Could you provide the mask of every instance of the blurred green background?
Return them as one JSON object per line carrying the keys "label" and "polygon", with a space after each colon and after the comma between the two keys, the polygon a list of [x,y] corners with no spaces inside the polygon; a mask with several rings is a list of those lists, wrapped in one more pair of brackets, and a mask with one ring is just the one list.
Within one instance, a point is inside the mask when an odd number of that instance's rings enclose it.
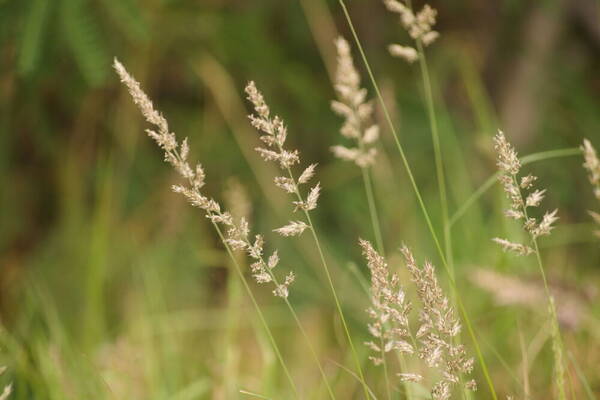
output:
{"label": "blurred green background", "polygon": [[[328,148],[343,141],[338,132],[341,122],[328,105],[335,96],[330,79],[335,68],[334,38],[339,34],[351,39],[342,11],[335,0],[0,0],[0,363],[10,367],[0,383],[15,382],[14,399],[75,399],[92,398],[155,399],[238,398],[240,388],[278,399],[289,398],[289,388],[221,244],[202,215],[169,190],[176,178],[143,131],[145,124],[110,67],[115,56],[135,75],[179,137],[189,136],[193,157],[206,166],[208,194],[239,206],[247,196],[254,229],[265,234],[299,276],[289,299],[297,306],[343,399],[361,395],[355,379],[338,364],[351,365],[313,247],[308,240],[282,240],[269,232],[290,218],[289,199],[272,185],[273,170],[253,153],[258,137],[245,118],[249,110],[241,92],[247,80],[255,80],[271,106],[289,124],[289,144],[300,150],[305,163],[318,162],[323,194],[315,215],[358,344],[365,338],[367,297],[359,283],[367,275],[356,240],[372,236],[359,170],[333,158]],[[598,0],[498,1],[456,0],[449,2],[434,1],[441,38],[428,51],[450,195],[450,213],[455,212],[495,171],[491,138],[500,127],[523,154],[578,147],[585,136],[600,148],[600,17]],[[536,290],[540,282],[534,260],[503,255],[489,238],[517,231],[502,215],[503,194],[496,184],[459,218],[453,228],[457,280],[500,393],[522,397],[526,380],[535,398],[550,398],[552,369],[543,305],[510,300],[499,304],[496,294],[477,283],[482,269],[510,276]],[[552,287],[571,301],[563,316],[569,384],[576,397],[600,393],[600,336],[598,301],[600,250],[587,209],[600,209],[577,156],[540,161],[526,166],[549,192],[544,207],[559,208],[560,227],[541,243]],[[386,44],[409,41],[395,18],[378,0],[348,0],[348,7],[400,134],[415,174],[439,231],[439,210],[431,141],[418,68],[388,56]],[[413,247],[419,259],[439,260],[383,119],[379,161],[374,168],[376,195],[392,265],[400,266],[395,250],[403,242]],[[307,397],[324,398],[319,378],[284,307],[265,287],[252,286]],[[366,373],[376,389],[381,379],[373,366]],[[489,398],[477,367],[481,390],[475,398]],[[355,51],[355,64],[365,71]]]}

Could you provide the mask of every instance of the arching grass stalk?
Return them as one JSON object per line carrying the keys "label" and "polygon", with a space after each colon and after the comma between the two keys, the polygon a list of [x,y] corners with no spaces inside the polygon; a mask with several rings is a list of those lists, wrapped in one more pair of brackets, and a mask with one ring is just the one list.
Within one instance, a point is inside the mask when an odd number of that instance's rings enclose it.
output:
{"label": "arching grass stalk", "polygon": [[[283,299],[308,346],[312,356],[317,365],[326,387],[329,397],[333,400],[337,399],[330,385],[322,365],[315,349],[294,308],[286,295]],[[281,285],[277,277],[273,272],[272,268],[266,268],[266,270],[276,287],[280,287]],[[261,264],[267,265],[268,262],[264,260],[262,255],[257,258]],[[246,244],[249,248],[253,246],[246,237],[245,240]]]}
{"label": "arching grass stalk", "polygon": [[431,83],[427,61],[422,41],[417,38],[416,43],[419,56],[419,61],[425,96],[434,152],[434,159],[436,170],[442,217],[442,224],[444,235],[445,254],[449,265],[450,273],[454,279],[454,266],[452,250],[452,242],[451,231],[449,228],[449,218],[447,192],[444,171],[444,165],[440,142],[437,118],[433,97]]}
{"label": "arching grass stalk", "polygon": [[[374,76],[367,58],[357,34],[346,6],[344,0],[338,0],[346,19],[360,53],[382,108],[387,123],[393,136],[396,146],[400,154],[401,159],[408,176],[431,235],[433,239],[443,265],[450,276],[450,273],[446,258],[432,224],[430,217],[415,180],[409,164],[386,105]],[[476,353],[488,386],[493,399],[497,400],[497,395],[486,364],[481,351],[478,341],[467,313],[462,302],[457,295],[457,304],[471,338],[475,347]],[[452,286],[457,287],[454,280],[451,276],[449,280]]]}
{"label": "arching grass stalk", "polygon": [[[338,314],[339,314],[346,337],[351,350],[352,354],[362,386],[364,391],[365,399],[369,399],[370,397],[368,388],[366,384],[362,367],[351,336],[343,310],[333,283],[330,271],[315,228],[309,213],[305,208],[303,210],[308,226],[313,238],[326,275],[327,281],[333,297]],[[295,194],[299,202],[303,203],[304,199],[296,185],[295,190]],[[295,182],[296,180],[290,168],[286,168],[289,179]],[[283,150],[280,146],[280,151],[284,151]]]}

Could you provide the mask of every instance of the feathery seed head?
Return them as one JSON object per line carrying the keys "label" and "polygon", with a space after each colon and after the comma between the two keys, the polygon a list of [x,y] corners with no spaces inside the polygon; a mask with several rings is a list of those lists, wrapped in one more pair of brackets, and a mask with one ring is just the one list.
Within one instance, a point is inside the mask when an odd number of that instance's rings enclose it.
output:
{"label": "feathery seed head", "polygon": [[420,374],[406,373],[397,373],[396,375],[399,377],[402,382],[419,382],[423,380],[423,376],[419,375]]}
{"label": "feathery seed head", "polygon": [[[427,261],[422,268],[418,266],[412,253],[406,246],[402,246],[401,251],[405,259],[406,266],[417,289],[417,294],[423,305],[419,315],[420,327],[417,332],[416,336],[419,340],[420,344],[418,355],[430,368],[439,368],[443,378],[433,386],[431,395],[435,399],[445,399],[450,397],[451,387],[459,382],[458,375],[463,374],[468,374],[472,372],[474,362],[472,358],[467,357],[466,351],[463,345],[455,343],[455,338],[461,330],[461,324],[455,316],[455,312],[442,290],[438,282],[433,265]],[[466,389],[472,389],[473,385],[467,385]]]}
{"label": "feathery seed head", "polygon": [[305,222],[301,221],[290,221],[288,224],[280,228],[273,230],[276,232],[285,237],[292,236],[296,236],[302,234],[309,226]]}
{"label": "feathery seed head", "polygon": [[[494,138],[494,145],[497,155],[497,164],[501,173],[499,179],[510,202],[512,207],[505,211],[505,215],[510,218],[522,221],[523,229],[530,234],[532,241],[540,236],[549,234],[553,228],[553,224],[558,220],[557,211],[547,212],[539,222],[536,218],[528,216],[527,208],[539,207],[545,196],[546,189],[533,189],[537,177],[530,174],[519,179],[518,175],[521,168],[521,164],[515,149],[508,141],[501,130]],[[494,237],[493,241],[501,245],[504,251],[510,251],[520,255],[527,255],[535,252],[530,246]],[[523,191],[534,190],[527,194]]]}
{"label": "feathery seed head", "polygon": [[417,50],[412,47],[408,46],[404,46],[397,44],[389,44],[388,49],[389,53],[394,57],[400,58],[406,61],[411,64],[417,60],[418,60],[418,54]]}
{"label": "feathery seed head", "polygon": [[[588,178],[593,187],[593,191],[596,198],[600,201],[600,162],[596,151],[588,139],[584,139],[583,145],[581,147],[585,161],[583,165],[588,172]],[[589,210],[589,212],[595,222],[600,225],[600,214]],[[600,237],[600,231],[595,231],[596,236]]]}
{"label": "feathery seed head", "polygon": [[497,164],[500,170],[506,174],[511,175],[517,175],[521,167],[521,163],[515,150],[507,140],[503,132],[500,130],[494,138],[494,148],[497,154]]}
{"label": "feathery seed head", "polygon": [[341,135],[356,142],[356,147],[350,148],[340,145],[331,147],[331,150],[337,158],[353,162],[361,168],[372,165],[375,161],[376,149],[372,147],[379,137],[379,127],[371,122],[373,110],[371,102],[366,101],[367,90],[360,87],[360,77],[354,65],[348,42],[340,36],[336,40],[337,56],[337,67],[334,86],[339,99],[332,101],[331,106],[334,112],[344,117],[345,120],[340,130]]}
{"label": "feathery seed head", "polygon": [[[274,161],[278,163],[280,168],[288,173],[288,177],[275,177],[275,185],[288,193],[297,195],[299,199],[293,202],[296,210],[301,209],[307,212],[316,208],[320,192],[320,185],[318,184],[311,189],[304,200],[299,189],[300,185],[307,183],[315,174],[316,164],[310,164],[296,180],[290,168],[301,161],[298,150],[287,150],[283,148],[287,135],[287,129],[282,119],[277,116],[272,117],[269,108],[254,82],[250,81],[246,87],[247,98],[254,106],[255,114],[249,116],[251,123],[261,134],[260,139],[267,147],[259,147],[255,149],[265,161]],[[293,236],[301,234],[307,226],[304,222],[296,221],[275,230],[284,236]]]}
{"label": "feathery seed head", "polygon": [[600,160],[595,149],[589,140],[585,139],[581,148],[583,152],[585,162],[583,163],[584,168],[588,171],[590,183],[593,185],[594,189],[595,196],[600,200]]}
{"label": "feathery seed head", "polygon": [[[412,39],[421,43],[426,47],[433,43],[439,36],[439,32],[432,29],[436,22],[437,11],[426,4],[420,11],[415,14],[409,4],[403,1],[393,0],[383,0],[387,10],[400,15],[400,22],[407,31]],[[392,56],[402,58],[411,63],[418,59],[418,54],[415,48],[392,44],[388,48]]]}
{"label": "feathery seed head", "polygon": [[525,256],[531,254],[535,253],[534,249],[528,246],[518,243],[511,242],[505,239],[499,238],[493,238],[492,240],[497,243],[502,247],[505,252],[513,252],[519,255]]}
{"label": "feathery seed head", "polygon": [[405,294],[397,274],[391,274],[384,258],[372,247],[371,243],[362,239],[358,239],[371,274],[371,306],[367,311],[373,321],[368,324],[369,333],[381,342],[381,346],[370,341],[364,344],[378,354],[369,358],[377,365],[382,364],[385,354],[393,350],[402,353],[412,354],[414,350],[413,346],[408,342],[410,336],[409,332],[408,317],[411,307],[410,303],[405,300]]}

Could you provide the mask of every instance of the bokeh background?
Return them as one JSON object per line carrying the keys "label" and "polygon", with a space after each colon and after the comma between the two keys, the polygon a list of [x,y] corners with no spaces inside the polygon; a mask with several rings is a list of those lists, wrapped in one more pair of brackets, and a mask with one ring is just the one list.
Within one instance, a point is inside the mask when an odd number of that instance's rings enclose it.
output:
{"label": "bokeh background", "polygon": [[[243,87],[249,79],[255,80],[272,107],[289,124],[289,143],[300,150],[305,162],[318,162],[323,194],[315,215],[357,343],[365,340],[368,298],[361,285],[368,278],[356,238],[372,236],[359,169],[333,158],[328,147],[341,143],[340,122],[328,105],[335,96],[330,79],[335,69],[334,39],[339,33],[351,39],[342,11],[335,0],[1,0],[0,11],[0,363],[9,366],[0,383],[15,382],[14,399],[225,399],[243,397],[241,389],[280,399],[291,396],[282,372],[223,248],[202,215],[169,190],[177,178],[163,162],[161,153],[143,132],[145,124],[109,66],[116,55],[138,79],[180,137],[189,136],[193,158],[201,161],[207,172],[207,192],[251,217],[255,229],[262,232],[299,276],[290,296],[324,359],[342,399],[361,396],[355,378],[339,365],[352,365],[310,240],[284,240],[268,232],[290,219],[289,199],[272,185],[273,170],[253,152],[258,137],[247,121]],[[496,1],[434,1],[441,37],[428,51],[450,195],[450,211],[454,214],[495,171],[491,137],[501,127],[523,155],[579,146],[585,136],[600,148],[600,14],[597,0]],[[552,397],[552,357],[535,259],[503,255],[489,238],[517,234],[517,229],[502,217],[503,194],[496,184],[460,215],[453,227],[457,281],[500,394],[523,398],[526,386],[535,399]],[[598,319],[600,244],[587,210],[599,210],[578,155],[541,160],[527,165],[547,190],[546,208],[559,208],[560,227],[541,243],[551,285],[558,295],[571,394],[579,398],[600,393],[600,325]],[[431,143],[418,68],[388,56],[386,44],[409,41],[395,17],[378,0],[348,0],[349,9],[439,232],[439,209]],[[439,260],[383,119],[379,161],[372,172],[391,265],[401,268],[396,249],[403,242],[414,248],[419,259]],[[252,285],[293,373],[308,397],[323,398],[318,375],[284,306],[266,288]],[[371,366],[366,374],[375,389],[382,383],[377,369]],[[480,389],[475,398],[489,398],[477,367]],[[365,71],[355,51],[356,64]]]}

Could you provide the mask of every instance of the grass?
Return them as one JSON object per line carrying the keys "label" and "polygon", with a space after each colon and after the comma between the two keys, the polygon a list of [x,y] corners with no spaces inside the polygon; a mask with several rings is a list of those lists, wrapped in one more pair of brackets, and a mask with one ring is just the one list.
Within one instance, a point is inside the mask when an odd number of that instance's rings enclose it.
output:
{"label": "grass", "polygon": [[[473,376],[480,386],[474,394],[455,387],[452,398],[593,398],[598,389],[598,307],[593,289],[600,281],[594,262],[600,253],[587,210],[599,209],[583,169],[580,145],[585,136],[597,147],[598,101],[591,83],[596,64],[582,30],[567,31],[556,46],[571,45],[578,63],[557,59],[540,68],[547,81],[537,95],[538,125],[513,137],[523,166],[537,175],[548,192],[546,202],[561,211],[556,233],[535,243],[538,257],[517,258],[503,253],[490,239],[500,234],[517,240],[524,235],[501,214],[507,205],[497,179],[491,136],[512,117],[504,113],[501,93],[513,63],[537,51],[529,42],[516,46],[530,15],[520,5],[499,5],[498,32],[462,22],[478,12],[465,2],[439,6],[440,40],[423,50],[417,41],[421,64],[410,66],[385,54],[387,41],[409,42],[380,3],[303,1],[297,4],[270,1],[249,9],[239,5],[178,3],[135,6],[131,15],[119,8],[120,18],[141,18],[148,28],[145,39],[120,40],[118,29],[103,36],[103,45],[126,62],[181,137],[190,136],[191,154],[207,168],[205,192],[221,200],[229,177],[238,176],[252,206],[248,214],[253,231],[264,233],[270,248],[278,248],[282,259],[272,278],[281,285],[284,271],[294,270],[296,278],[286,299],[273,297],[272,286],[253,283],[248,260],[225,243],[226,234],[168,190],[178,179],[160,163],[160,156],[142,134],[144,125],[115,78],[95,79],[93,90],[77,72],[89,48],[70,60],[67,49],[48,47],[33,58],[35,40],[25,42],[28,60],[44,59],[45,71],[31,64],[26,75],[8,72],[0,77],[0,180],[8,190],[0,192],[0,366],[8,366],[0,378],[0,388],[13,382],[11,399],[116,398],[268,398],[427,398],[439,376],[415,357],[386,356],[384,369],[371,364],[367,347],[370,274],[357,246],[357,237],[370,238],[398,277],[417,311],[421,308],[398,248],[407,242],[419,260],[432,259],[439,267],[437,277],[467,332],[456,338],[476,360]],[[290,200],[271,183],[277,171],[253,153],[257,138],[247,121],[241,87],[250,78],[257,80],[289,127],[288,144],[300,150],[305,163],[318,162],[317,178],[323,188],[317,209],[305,215],[311,230],[290,241],[270,232],[292,218]],[[335,65],[335,29],[355,41],[353,52],[365,86],[378,100],[374,118],[381,128],[376,164],[360,169],[331,156],[327,148],[339,142],[339,121],[328,108]],[[470,278],[481,267],[519,279],[525,288],[541,288],[543,271],[545,291],[556,298],[553,316],[561,333],[551,333],[546,304],[497,303],[494,294],[476,286]],[[31,11],[9,3],[0,5],[16,21],[1,28],[17,32],[22,24],[30,33],[35,22],[17,23]],[[101,7],[84,9],[100,29],[113,23],[108,0]],[[421,383],[402,383],[395,373],[414,370],[426,377]],[[564,299],[572,299],[585,318],[574,321]],[[553,365],[564,365],[564,383],[558,385]],[[1,40],[17,50],[19,40],[6,34]],[[62,76],[63,89],[56,92],[56,76]],[[417,313],[411,313],[410,326],[418,326]],[[482,51],[484,41],[493,51]]]}

